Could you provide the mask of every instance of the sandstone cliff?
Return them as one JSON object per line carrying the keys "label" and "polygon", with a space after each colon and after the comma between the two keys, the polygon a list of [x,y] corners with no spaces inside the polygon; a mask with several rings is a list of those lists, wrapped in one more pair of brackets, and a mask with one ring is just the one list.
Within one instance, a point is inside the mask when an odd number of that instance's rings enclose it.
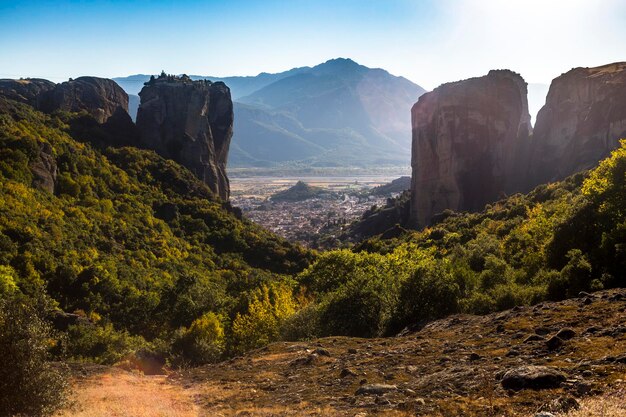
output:
{"label": "sandstone cliff", "polygon": [[482,209],[486,203],[496,200],[504,192],[518,191],[524,187],[524,156],[527,152],[528,138],[531,128],[528,110],[526,83],[519,74],[506,70],[496,70],[485,76],[442,85],[433,91],[422,96],[412,109],[413,142],[412,147],[412,175],[411,220],[415,225],[422,226],[429,224],[433,215],[447,209],[472,211]]}
{"label": "sandstone cliff", "polygon": [[36,108],[40,108],[42,98],[44,93],[55,88],[55,83],[47,80],[41,79],[28,78],[19,80],[9,79],[0,79],[0,95],[12,100],[28,104]]}
{"label": "sandstone cliff", "polygon": [[229,89],[223,82],[192,81],[187,77],[163,76],[145,84],[140,94],[141,101],[137,116],[137,125],[140,135],[140,147],[152,149],[164,157],[176,161],[190,170],[224,200],[229,198],[229,184],[225,169],[233,126],[233,107]]}
{"label": "sandstone cliff", "polygon": [[100,124],[107,122],[113,115],[128,114],[128,95],[112,80],[94,77],[79,77],[79,78],[58,84],[51,90],[45,92],[40,102],[39,109],[45,112],[60,110],[75,112],[85,110]]}
{"label": "sandstone cliff", "polygon": [[555,79],[551,84],[545,105],[539,112],[532,140],[532,152],[529,176],[533,183],[537,184],[560,179],[572,174],[592,167],[617,147],[619,138],[626,138],[626,61],[593,68],[575,68]]}

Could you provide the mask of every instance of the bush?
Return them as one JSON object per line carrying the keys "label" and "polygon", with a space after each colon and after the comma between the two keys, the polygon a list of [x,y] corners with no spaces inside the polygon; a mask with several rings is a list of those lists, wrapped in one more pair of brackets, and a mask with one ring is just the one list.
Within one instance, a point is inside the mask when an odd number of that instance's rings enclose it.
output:
{"label": "bush", "polygon": [[112,324],[97,325],[89,323],[82,323],[69,326],[67,334],[68,334],[67,354],[74,359],[79,360],[88,360],[102,364],[113,364],[143,348],[148,347],[144,339],[140,336],[134,336],[125,331],[120,331],[115,329]]}
{"label": "bush", "polygon": [[399,324],[408,325],[438,318],[458,312],[460,292],[459,287],[451,273],[449,267],[444,261],[432,260],[419,266],[413,275],[402,285],[398,307]]}
{"label": "bush", "polygon": [[314,339],[320,335],[320,313],[318,305],[311,303],[286,319],[280,329],[280,339],[287,341],[297,341]]}
{"label": "bush", "polygon": [[296,311],[296,302],[291,288],[283,283],[276,283],[270,286],[262,285],[260,289],[254,296],[248,307],[248,312],[244,314],[237,314],[232,326],[233,340],[233,348],[235,352],[244,352],[267,345],[271,342],[278,340],[281,324]]}
{"label": "bush", "polygon": [[19,415],[38,416],[50,415],[64,404],[68,386],[66,370],[60,366],[54,366],[49,360],[49,350],[52,346],[53,335],[50,325],[40,318],[33,307],[28,306],[21,297],[11,297],[13,298],[0,300],[0,415],[5,416]]}
{"label": "bush", "polygon": [[187,362],[193,365],[216,362],[220,360],[224,352],[225,344],[225,336],[222,321],[219,316],[212,312],[209,312],[194,321],[188,329],[184,328],[178,331],[175,337],[172,348],[172,353],[178,358],[180,362]]}
{"label": "bush", "polygon": [[320,304],[320,322],[322,335],[338,335],[364,337],[376,337],[384,334],[390,321],[397,302],[398,291],[397,286],[397,277],[383,274],[376,270],[360,269],[353,272],[350,280],[334,292],[327,295]]}

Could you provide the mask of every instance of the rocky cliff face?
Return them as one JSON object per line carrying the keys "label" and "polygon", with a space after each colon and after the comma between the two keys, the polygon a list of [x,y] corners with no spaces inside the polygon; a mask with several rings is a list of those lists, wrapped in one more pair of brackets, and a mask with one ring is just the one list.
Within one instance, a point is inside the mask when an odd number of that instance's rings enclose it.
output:
{"label": "rocky cliff face", "polygon": [[30,164],[30,168],[33,175],[33,186],[49,193],[54,193],[57,176],[57,165],[52,148],[49,143],[41,143],[38,155]]}
{"label": "rocky cliff face", "polygon": [[[87,111],[90,116],[73,120],[71,129],[79,137],[83,132],[88,140],[95,141],[94,137],[98,137],[102,146],[123,146],[134,145],[136,141],[135,127],[128,113],[128,95],[112,80],[94,77],[82,77],[59,84],[41,79],[0,80],[0,96],[32,106],[36,109],[48,113],[58,110],[73,112]],[[33,186],[54,194],[57,173],[57,165],[50,145],[43,143],[30,167],[33,174]],[[97,134],[94,135],[93,127],[97,128]]]}
{"label": "rocky cliff face", "polygon": [[56,84],[50,81],[42,79],[22,79],[18,80],[8,79],[0,79],[0,95],[12,100],[28,104],[36,108],[40,108],[43,94],[53,89]]}
{"label": "rocky cliff face", "polygon": [[496,70],[485,76],[442,85],[433,91],[422,96],[412,109],[413,142],[412,147],[412,173],[411,220],[415,225],[422,226],[429,224],[433,215],[447,209],[472,211],[482,209],[486,203],[497,199],[504,192],[518,191],[524,187],[524,156],[527,152],[528,138],[531,128],[528,110],[526,83],[519,74],[506,70]]}
{"label": "rocky cliff face", "polygon": [[128,114],[128,95],[112,80],[94,77],[81,77],[74,80],[58,84],[51,90],[46,92],[40,102],[39,109],[45,112],[60,110],[75,112],[85,110],[99,123],[103,124],[115,115]]}
{"label": "rocky cliff face", "polygon": [[551,84],[545,105],[539,112],[535,129],[533,134],[529,176],[533,183],[537,184],[560,179],[572,174],[592,167],[617,147],[619,138],[626,138],[626,61],[593,68],[575,68],[555,79]]}
{"label": "rocky cliff face", "polygon": [[163,76],[146,84],[140,94],[141,101],[137,116],[137,124],[140,134],[140,147],[152,149],[164,157],[176,161],[189,169],[223,199],[229,199],[229,184],[225,169],[232,132],[233,122],[233,107],[229,89],[223,82],[193,81],[186,77]]}

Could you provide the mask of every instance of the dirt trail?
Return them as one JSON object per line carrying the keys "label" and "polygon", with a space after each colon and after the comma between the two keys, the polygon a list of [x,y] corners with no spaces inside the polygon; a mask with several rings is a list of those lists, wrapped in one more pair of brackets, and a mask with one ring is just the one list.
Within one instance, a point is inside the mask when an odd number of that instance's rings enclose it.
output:
{"label": "dirt trail", "polygon": [[147,376],[137,373],[132,373],[113,368],[103,374],[99,374],[77,380],[73,385],[72,405],[68,409],[57,415],[57,417],[157,417],[195,417],[206,416],[193,401],[194,392],[190,389],[185,389],[180,385],[170,382],[164,375]]}

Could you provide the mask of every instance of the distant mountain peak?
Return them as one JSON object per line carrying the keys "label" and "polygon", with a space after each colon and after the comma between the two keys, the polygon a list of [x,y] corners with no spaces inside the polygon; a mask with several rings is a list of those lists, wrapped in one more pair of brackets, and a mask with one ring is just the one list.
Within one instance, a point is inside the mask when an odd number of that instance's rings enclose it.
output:
{"label": "distant mountain peak", "polygon": [[339,58],[330,59],[323,63],[316,66],[312,68],[312,71],[328,70],[333,71],[343,70],[348,71],[352,71],[360,69],[367,69],[367,67],[359,64],[353,60],[349,58],[343,58],[339,57]]}

